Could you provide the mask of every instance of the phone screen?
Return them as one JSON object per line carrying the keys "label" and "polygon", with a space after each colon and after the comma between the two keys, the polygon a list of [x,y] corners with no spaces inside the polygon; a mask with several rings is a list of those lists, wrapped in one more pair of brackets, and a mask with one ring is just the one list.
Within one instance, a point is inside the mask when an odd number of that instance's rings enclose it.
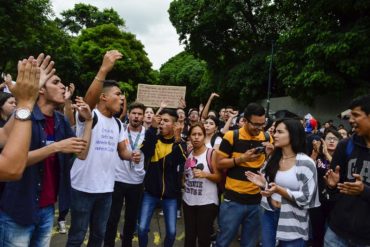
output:
{"label": "phone screen", "polygon": [[255,153],[263,153],[265,151],[265,147],[261,146],[260,147],[256,147],[256,149]]}

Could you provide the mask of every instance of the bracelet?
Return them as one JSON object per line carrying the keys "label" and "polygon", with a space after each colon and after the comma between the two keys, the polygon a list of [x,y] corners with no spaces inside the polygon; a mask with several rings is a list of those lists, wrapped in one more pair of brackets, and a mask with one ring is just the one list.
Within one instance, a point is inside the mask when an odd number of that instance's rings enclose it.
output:
{"label": "bracelet", "polygon": [[97,77],[95,77],[95,81],[96,80],[100,82],[104,82],[104,80],[102,80]]}
{"label": "bracelet", "polygon": [[237,166],[236,162],[236,158],[234,157],[233,156],[233,161],[234,167]]}

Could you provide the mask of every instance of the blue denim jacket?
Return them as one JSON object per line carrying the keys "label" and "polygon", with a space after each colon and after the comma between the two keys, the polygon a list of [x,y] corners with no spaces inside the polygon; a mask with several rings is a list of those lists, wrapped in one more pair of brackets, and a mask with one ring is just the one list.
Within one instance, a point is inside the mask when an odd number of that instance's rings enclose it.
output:
{"label": "blue denim jacket", "polygon": [[[39,220],[36,213],[39,208],[39,199],[42,186],[42,181],[44,166],[43,161],[26,168],[21,179],[17,181],[6,183],[0,202],[0,208],[17,223],[21,225],[27,225],[36,224]],[[70,184],[70,173],[71,163],[70,165],[71,154],[57,153],[59,164],[59,184],[58,199],[63,209],[69,208],[70,194],[71,185]],[[44,130],[45,119],[39,107],[35,105],[32,115],[32,135],[31,139],[30,150],[35,150],[44,147],[46,144],[46,135]],[[64,115],[58,112],[54,111],[55,128],[55,142],[75,136],[75,135]]]}

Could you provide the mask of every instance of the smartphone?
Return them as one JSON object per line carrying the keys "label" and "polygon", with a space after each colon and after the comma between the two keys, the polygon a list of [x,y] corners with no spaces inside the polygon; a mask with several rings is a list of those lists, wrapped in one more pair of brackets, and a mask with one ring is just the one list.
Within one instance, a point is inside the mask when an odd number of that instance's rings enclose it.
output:
{"label": "smartphone", "polygon": [[260,146],[255,148],[255,152],[256,154],[263,153],[265,151],[265,147],[264,146]]}

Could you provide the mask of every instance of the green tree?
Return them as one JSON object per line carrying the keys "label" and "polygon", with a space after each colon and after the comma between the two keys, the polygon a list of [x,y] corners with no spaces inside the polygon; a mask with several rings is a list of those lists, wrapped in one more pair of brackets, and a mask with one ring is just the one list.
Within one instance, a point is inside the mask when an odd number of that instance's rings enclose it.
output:
{"label": "green tree", "polygon": [[207,69],[207,65],[204,61],[197,59],[192,55],[187,52],[181,52],[167,61],[166,63],[161,66],[159,76],[159,84],[166,85],[185,86],[187,87],[186,100],[188,106],[193,107],[198,106],[200,102],[206,101],[212,91],[212,86],[209,78],[209,74]]}
{"label": "green tree", "polygon": [[268,73],[267,69],[270,58],[270,45],[272,40],[276,41],[277,54],[274,58],[273,96],[289,95],[307,103],[312,104],[315,97],[330,92],[339,97],[351,97],[351,92],[355,88],[355,94],[369,93],[369,76],[368,70],[370,63],[369,55],[370,19],[370,1],[310,1],[304,0],[270,1],[258,0],[254,1],[246,0],[214,1],[208,0],[196,1],[176,0],[171,3],[169,11],[171,21],[180,36],[180,40],[193,55],[207,62],[217,90],[229,95],[225,102],[242,106],[249,101],[265,98],[267,86]]}
{"label": "green tree", "polygon": [[207,61],[211,66],[223,69],[226,66],[234,67],[234,65],[244,61],[263,48],[269,49],[271,40],[277,38],[278,31],[282,28],[282,24],[278,20],[275,5],[270,4],[270,1],[228,0],[213,1],[209,0],[197,1],[176,0],[171,3],[169,10],[170,19],[180,36],[180,41],[184,44],[197,56]]}
{"label": "green tree", "polygon": [[268,58],[271,48],[271,40],[277,39],[278,33],[288,27],[287,23],[281,21],[282,17],[278,14],[279,6],[270,1],[228,0],[212,1],[208,0],[198,1],[175,0],[171,4],[169,9],[170,19],[180,36],[180,41],[185,44],[188,50],[198,58],[206,61],[213,81],[213,90],[220,92],[225,96],[223,103],[243,107],[248,102],[262,98],[266,95],[268,72]]}
{"label": "green tree", "polygon": [[[50,4],[48,0],[2,0],[0,6],[0,57],[0,71],[4,70],[14,72],[16,69],[15,65],[20,58],[28,57],[31,54],[35,54],[43,50],[45,43],[39,39],[47,34],[44,31],[48,29],[50,24],[48,14],[52,13]],[[48,41],[49,44],[52,41]]]}
{"label": "green tree", "polygon": [[61,19],[56,19],[60,26],[62,28],[74,34],[78,34],[81,30],[98,26],[104,24],[108,24],[112,23],[118,27],[124,27],[124,21],[115,10],[111,9],[105,9],[101,12],[97,7],[87,4],[79,3],[75,4],[74,8],[62,12],[61,14],[63,18]]}
{"label": "green tree", "polygon": [[[338,97],[348,97],[352,94],[364,94],[370,92],[369,86],[370,76],[369,72],[370,62],[370,1],[364,1],[318,1],[309,1],[309,4],[303,4],[296,11],[298,16],[290,28],[281,34],[278,40],[277,69],[279,78],[286,89],[286,93],[310,104],[314,103],[315,96],[331,93]],[[286,9],[293,3],[288,0]]]}
{"label": "green tree", "polygon": [[[87,89],[93,79],[101,64],[103,56],[107,50],[116,49],[120,51],[123,55],[123,59],[117,62],[112,72],[109,73],[109,78],[126,83],[121,86],[126,89],[129,94],[131,92],[130,88],[127,84],[131,85],[135,90],[138,83],[146,83],[150,84],[156,79],[151,68],[152,64],[149,60],[142,44],[133,34],[119,30],[118,27],[113,24],[105,24],[99,26],[82,30],[81,35],[77,37],[74,43],[73,49],[77,57],[80,65],[78,89],[83,92]],[[129,95],[129,100],[133,100],[135,95]]]}

